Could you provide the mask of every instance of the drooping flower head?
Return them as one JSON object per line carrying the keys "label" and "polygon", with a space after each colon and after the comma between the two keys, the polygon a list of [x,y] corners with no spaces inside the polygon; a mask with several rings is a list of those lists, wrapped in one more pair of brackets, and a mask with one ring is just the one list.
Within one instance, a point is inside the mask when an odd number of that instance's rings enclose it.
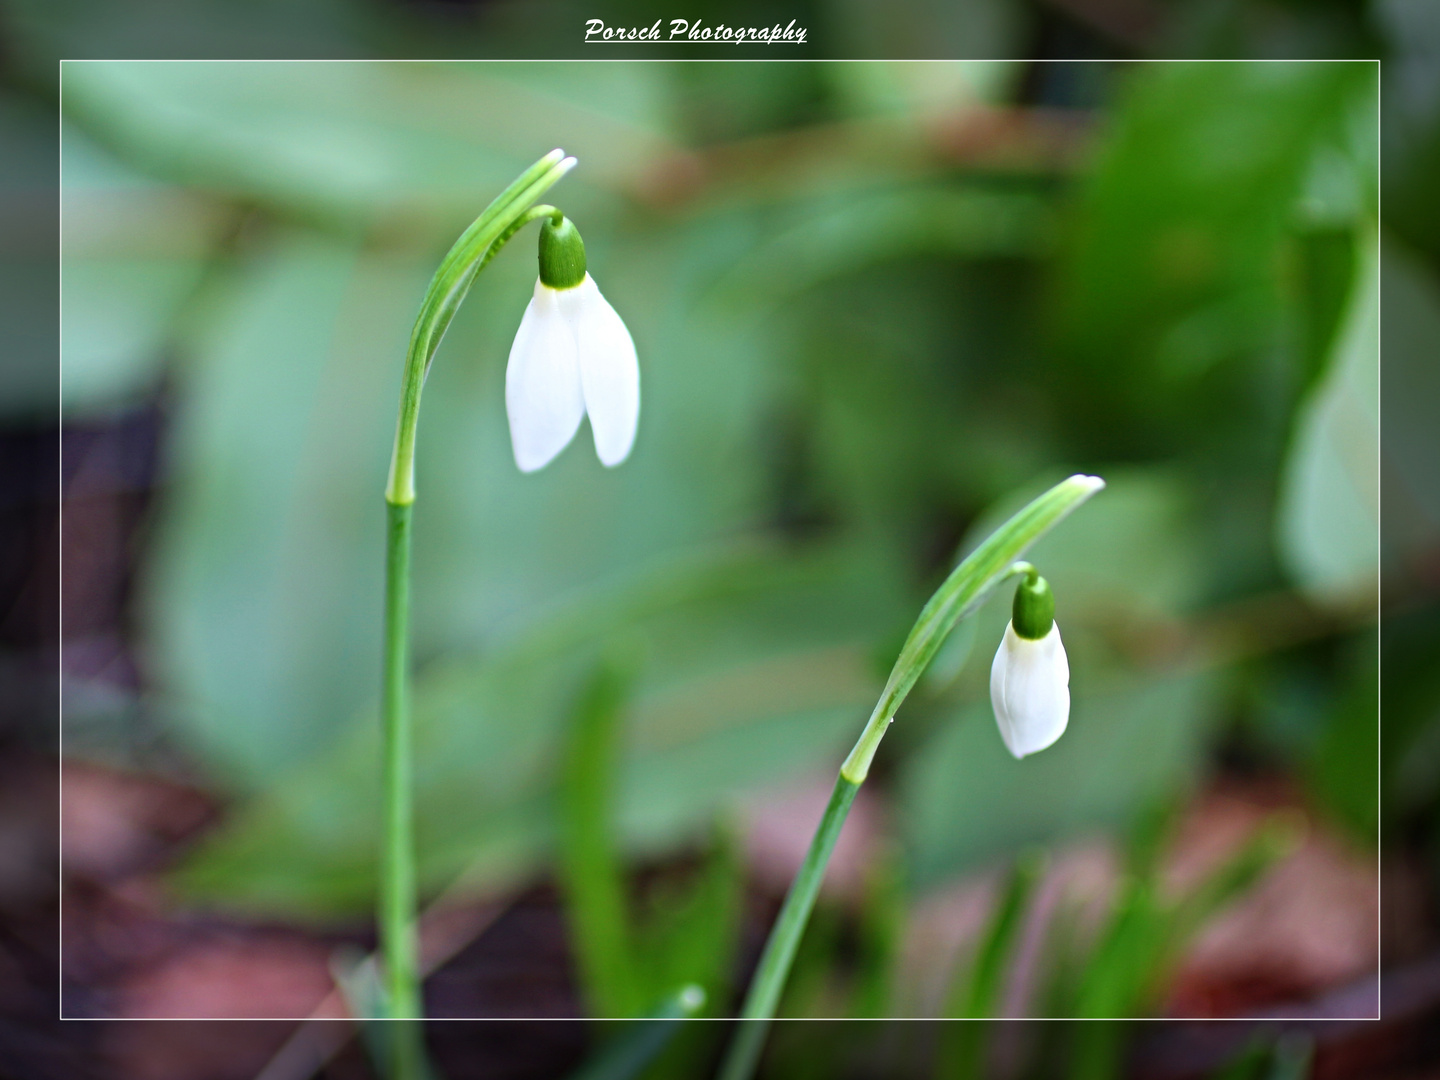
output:
{"label": "drooping flower head", "polygon": [[520,471],[530,473],[548,464],[573,438],[583,417],[588,414],[598,457],[605,466],[616,466],[627,458],[636,434],[639,411],[639,370],[635,347],[626,326],[588,275],[583,241],[570,219],[557,215],[542,224],[539,245],[539,277],[511,349],[506,373],[506,404],[515,459]]}
{"label": "drooping flower head", "polygon": [[1047,748],[1060,738],[1067,726],[1070,705],[1068,660],[1054,618],[1054,598],[1048,583],[1031,569],[1016,591],[1011,620],[992,664],[990,687],[992,704],[1002,739],[1010,753],[1018,759]]}

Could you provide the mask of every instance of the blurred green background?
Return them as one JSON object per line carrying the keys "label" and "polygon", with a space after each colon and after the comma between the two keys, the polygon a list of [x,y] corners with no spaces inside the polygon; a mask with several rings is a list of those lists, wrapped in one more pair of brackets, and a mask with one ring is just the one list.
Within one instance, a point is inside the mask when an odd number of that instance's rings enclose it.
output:
{"label": "blurred green background", "polygon": [[[641,357],[643,409],[635,452],[621,469],[601,469],[585,434],[542,474],[521,477],[510,458],[503,403],[503,364],[536,272],[528,232],[491,265],[448,334],[428,384],[419,448],[415,602],[420,854],[424,889],[499,895],[549,874],[566,835],[567,748],[600,684],[616,672],[612,841],[627,864],[647,867],[713,847],[757,796],[830,774],[857,733],[918,607],[958,558],[1023,501],[1073,470],[1103,474],[1110,487],[1032,553],[1053,586],[1072,669],[1073,720],[1056,747],[1020,764],[1007,757],[990,716],[986,680],[1007,604],[993,603],[959,632],[897,722],[876,764],[888,864],[904,906],[1031,847],[1132,831],[1220,775],[1281,774],[1359,852],[1375,850],[1380,778],[1405,836],[1434,837],[1437,619],[1412,581],[1433,579],[1440,494],[1406,463],[1434,456],[1439,236],[1401,169],[1385,230],[1378,222],[1379,68],[1373,63],[249,63],[82,61],[63,67],[63,417],[79,431],[137,421],[158,443],[121,626],[85,630],[85,522],[67,554],[66,754],[185,775],[223,797],[229,810],[172,877],[186,903],[282,921],[364,920],[374,892],[383,486],[405,339],[429,275],[452,239],[513,175],[555,145],[581,164],[550,196],[584,231],[594,277],[630,327]],[[1377,735],[1379,564],[1394,600],[1396,666],[1382,770]],[[1379,456],[1378,304],[1384,283],[1388,443],[1406,458]],[[4,404],[22,418],[48,389],[11,382]],[[67,481],[101,483],[122,466],[94,454]],[[1425,87],[1386,122],[1420,125]],[[1381,475],[1397,526],[1378,533]]]}

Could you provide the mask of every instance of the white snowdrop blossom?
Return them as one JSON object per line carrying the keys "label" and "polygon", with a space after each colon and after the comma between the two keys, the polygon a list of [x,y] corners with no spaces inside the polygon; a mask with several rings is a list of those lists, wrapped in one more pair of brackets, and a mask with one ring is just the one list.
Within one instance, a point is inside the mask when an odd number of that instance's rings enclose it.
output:
{"label": "white snowdrop blossom", "polygon": [[[635,439],[639,412],[639,369],[635,347],[626,326],[584,269],[583,246],[567,219],[562,228],[574,235],[553,241],[549,222],[541,232],[541,273],[511,349],[506,373],[506,404],[515,459],[520,471],[529,473],[544,467],[571,442],[584,416],[588,414],[599,460],[609,468],[626,460]],[[570,248],[560,252],[571,260],[556,270],[558,256],[547,250],[547,243],[554,247],[568,242]],[[578,265],[573,251],[578,246]]]}
{"label": "white snowdrop blossom", "polygon": [[1052,624],[1048,633],[1040,640],[1031,640],[1016,634],[1013,624],[1008,626],[992,665],[990,686],[992,704],[1001,736],[1009,752],[1018,759],[1045,749],[1057,741],[1067,728],[1070,704],[1068,659],[1057,627]]}
{"label": "white snowdrop blossom", "polygon": [[1002,740],[1017,760],[1051,746],[1067,727],[1070,705],[1068,660],[1054,617],[1054,596],[1048,583],[1027,563],[1016,563],[1012,572],[1025,574],[1025,579],[1016,589],[1011,619],[992,664],[990,685],[992,703]]}

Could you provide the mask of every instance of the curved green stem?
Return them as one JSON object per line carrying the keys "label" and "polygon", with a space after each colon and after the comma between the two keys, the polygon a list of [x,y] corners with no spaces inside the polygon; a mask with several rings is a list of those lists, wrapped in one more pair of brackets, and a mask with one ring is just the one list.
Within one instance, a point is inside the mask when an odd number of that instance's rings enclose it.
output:
{"label": "curved green stem", "polygon": [[1044,533],[1105,484],[1097,477],[1077,475],[1061,482],[1023,508],[962,561],[926,604],[901,650],[879,700],[857,743],[843,763],[827,808],[771,932],[742,1006],[741,1021],[719,1073],[719,1080],[749,1080],[758,1061],[769,1022],[773,1018],[836,841],[861,784],[865,781],[876,750],[895,714],[956,623],[977,610],[994,587],[1016,573],[1034,573],[1032,566],[1014,561]]}
{"label": "curved green stem", "polygon": [[[880,740],[896,712],[957,621],[975,612],[994,587],[1013,574],[1011,565],[1029,546],[1073,509],[1105,485],[1098,477],[1075,475],[1040,495],[997,530],[957,567],[926,604],[904,644],[873,714],[841,769],[841,775],[858,784],[864,782]],[[1026,563],[1022,572],[1034,572]]]}
{"label": "curved green stem", "polygon": [[823,880],[826,867],[860,785],[840,775],[837,779],[819,826],[770,934],[743,1006],[740,1022],[718,1080],[747,1080],[752,1075],[796,953]]}
{"label": "curved green stem", "polygon": [[[387,1018],[406,1021],[422,1016],[419,986],[416,923],[416,878],[413,842],[412,744],[408,697],[410,576],[415,440],[422,386],[437,347],[477,274],[522,225],[557,210],[531,205],[576,163],[557,149],[538,161],[488,206],[456,242],[433,277],[419,310],[407,351],[394,446],[386,490],[387,535],[382,704],[383,832],[378,920]],[[391,1041],[393,1077],[411,1080],[420,1070],[418,1024],[397,1024]]]}
{"label": "curved green stem", "polygon": [[1033,583],[1038,577],[1038,572],[1033,565],[1025,561],[1017,561],[1010,566],[1001,579],[1001,581],[1017,576],[1024,576]]}
{"label": "curved green stem", "polygon": [[556,208],[547,204],[538,204],[530,208],[503,231],[489,247],[475,268],[473,276],[478,276],[511,238],[522,228],[531,222],[544,217],[550,217],[553,223],[558,224],[563,218],[563,214]]}
{"label": "curved green stem", "polygon": [[538,198],[572,168],[576,162],[557,149],[541,159],[498,196],[458,239],[437,270],[423,300],[409,342],[386,498],[391,504],[406,504],[414,501],[414,444],[421,390],[436,349],[478,272],[515,232],[516,223]]}

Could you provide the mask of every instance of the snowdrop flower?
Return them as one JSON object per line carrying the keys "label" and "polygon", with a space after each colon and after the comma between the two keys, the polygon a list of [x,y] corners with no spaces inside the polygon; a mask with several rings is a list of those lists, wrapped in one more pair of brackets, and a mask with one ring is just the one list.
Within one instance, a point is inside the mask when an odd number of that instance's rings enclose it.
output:
{"label": "snowdrop flower", "polygon": [[1054,744],[1066,729],[1070,705],[1068,659],[1053,618],[1054,600],[1049,584],[1029,567],[1026,579],[1017,587],[1011,620],[992,664],[990,688],[992,704],[1002,739],[1010,752],[1017,760]]}
{"label": "snowdrop flower", "polygon": [[541,469],[568,445],[588,413],[597,454],[604,466],[616,466],[627,458],[635,437],[639,411],[639,371],[634,344],[624,324],[587,273],[583,240],[569,219],[558,216],[543,223],[539,243],[539,277],[511,349],[506,374],[506,403],[515,460],[522,473]]}

